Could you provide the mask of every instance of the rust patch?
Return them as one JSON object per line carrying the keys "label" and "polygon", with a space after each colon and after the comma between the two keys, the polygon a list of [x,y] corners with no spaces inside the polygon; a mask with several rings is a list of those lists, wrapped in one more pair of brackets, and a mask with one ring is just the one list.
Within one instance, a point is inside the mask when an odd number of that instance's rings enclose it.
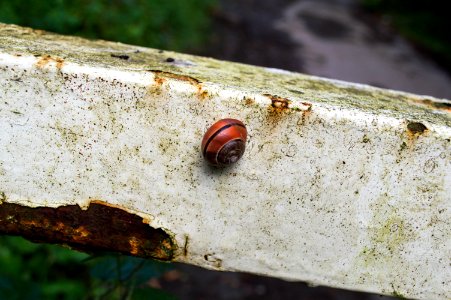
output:
{"label": "rust patch", "polygon": [[252,98],[248,97],[244,97],[243,99],[246,106],[247,105],[249,106],[255,104],[255,100]]}
{"label": "rust patch", "polygon": [[155,76],[155,80],[157,87],[157,89],[160,89],[161,85],[167,80],[165,79],[172,79],[180,81],[184,81],[187,82],[192,85],[197,89],[197,94],[199,98],[203,100],[207,98],[209,95],[208,91],[204,90],[201,81],[193,77],[189,76],[172,73],[159,70],[148,70],[152,72],[153,72]]}
{"label": "rust patch", "polygon": [[45,56],[41,56],[35,64],[37,68],[43,68],[48,64],[52,62],[53,62],[56,64],[56,68],[59,69],[61,69],[63,65],[64,61],[62,58],[54,57],[56,58],[49,56],[51,55],[43,55]]}
{"label": "rust patch", "polygon": [[19,235],[36,242],[44,242],[68,245],[75,249],[87,252],[98,251],[116,251],[124,254],[142,257],[150,257],[165,261],[173,260],[177,247],[175,242],[164,230],[153,228],[146,224],[147,220],[116,207],[100,201],[90,202],[88,209],[84,210],[77,205],[71,205],[54,208],[42,207],[34,208],[8,203],[0,204],[0,234]]}
{"label": "rust patch", "polygon": [[130,247],[130,253],[135,256],[138,255],[139,251],[139,247],[140,243],[139,242],[135,237],[131,237],[129,241]]}
{"label": "rust patch", "polygon": [[291,102],[289,99],[277,96],[278,95],[264,94],[264,96],[269,97],[271,100],[271,107],[277,109],[283,110],[284,109],[288,109]]}
{"label": "rust patch", "polygon": [[155,84],[150,87],[150,92],[156,94],[161,94],[162,90],[162,86],[166,80],[166,79],[161,77],[156,73],[154,78]]}
{"label": "rust patch", "polygon": [[308,119],[311,114],[311,110],[312,106],[310,103],[304,103],[304,102],[301,104],[308,106],[308,109],[306,110],[301,111],[301,116],[297,124],[300,125],[305,125]]}
{"label": "rust patch", "polygon": [[443,110],[449,112],[451,112],[451,103],[449,102],[445,102],[433,101],[428,99],[425,99],[421,100],[412,100],[413,103],[428,107],[434,109],[439,110]]}
{"label": "rust patch", "polygon": [[156,77],[163,77],[177,80],[181,81],[185,81],[195,86],[201,84],[201,81],[193,77],[167,72],[159,70],[148,70],[154,73]]}
{"label": "rust patch", "polygon": [[282,118],[288,115],[291,111],[290,107],[288,106],[292,103],[289,99],[277,96],[277,95],[266,94],[262,94],[267,97],[271,99],[271,105],[269,105],[268,110],[268,115],[267,115],[269,124],[270,123],[277,124]]}
{"label": "rust patch", "polygon": [[208,91],[203,89],[199,84],[197,93],[200,99],[203,100],[207,99],[209,95]]}
{"label": "rust patch", "polygon": [[156,76],[155,79],[154,79],[157,86],[161,86],[166,80],[163,78]]}
{"label": "rust patch", "polygon": [[411,148],[414,144],[417,139],[422,135],[427,133],[429,130],[425,125],[419,122],[416,122],[408,121],[407,126],[406,134],[406,138],[405,142],[407,146],[407,148]]}

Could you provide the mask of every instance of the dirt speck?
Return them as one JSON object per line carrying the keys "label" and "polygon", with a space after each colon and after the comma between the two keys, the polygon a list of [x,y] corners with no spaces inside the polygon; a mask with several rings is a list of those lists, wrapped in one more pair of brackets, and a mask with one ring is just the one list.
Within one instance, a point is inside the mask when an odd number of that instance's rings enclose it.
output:
{"label": "dirt speck", "polygon": [[131,58],[127,55],[123,54],[111,54],[111,57],[118,58],[124,60],[128,60]]}

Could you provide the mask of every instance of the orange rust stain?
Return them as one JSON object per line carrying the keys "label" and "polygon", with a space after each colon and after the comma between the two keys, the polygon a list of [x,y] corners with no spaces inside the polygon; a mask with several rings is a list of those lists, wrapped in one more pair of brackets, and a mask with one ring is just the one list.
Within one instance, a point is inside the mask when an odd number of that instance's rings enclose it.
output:
{"label": "orange rust stain", "polygon": [[161,77],[157,74],[154,74],[154,78],[155,84],[150,86],[149,91],[150,93],[155,94],[161,94],[162,88],[163,85],[166,80],[166,79]]}
{"label": "orange rust stain", "polygon": [[202,86],[200,85],[202,84],[199,84],[197,93],[198,97],[202,100],[204,100],[208,98],[209,94],[207,90],[203,90]]}
{"label": "orange rust stain", "polygon": [[276,109],[282,109],[280,110],[287,109],[288,109],[291,102],[289,99],[285,98],[275,95],[268,94],[264,94],[264,96],[269,97],[271,100],[271,106]]}
{"label": "orange rust stain", "polygon": [[139,242],[135,237],[131,237],[129,240],[130,248],[130,252],[131,254],[136,256],[139,252]]}
{"label": "orange rust stain", "polygon": [[21,223],[29,227],[40,227],[40,223],[34,220],[26,220]]}
{"label": "orange rust stain", "polygon": [[159,70],[149,70],[152,72],[157,76],[159,77],[163,77],[177,80],[181,81],[185,81],[191,84],[196,86],[201,83],[201,81],[193,77],[189,76],[172,73]]}
{"label": "orange rust stain", "polygon": [[84,226],[81,226],[75,229],[74,230],[75,235],[73,236],[76,237],[85,238],[89,236],[89,230],[88,232]]}
{"label": "orange rust stain", "polygon": [[[298,120],[298,125],[306,125],[304,124],[308,121],[307,120],[311,114],[311,103],[309,107],[307,110],[303,110],[301,113],[301,116],[299,122]],[[310,104],[308,103],[301,103],[304,105]]]}
{"label": "orange rust stain", "polygon": [[157,257],[167,257],[168,255],[168,251],[171,252],[173,251],[174,246],[170,240],[168,239],[166,239],[161,241],[160,246],[155,252]]}
{"label": "orange rust stain", "polygon": [[62,231],[65,227],[65,224],[61,222],[57,222],[55,226],[54,224],[54,229],[58,231]]}
{"label": "orange rust stain", "polygon": [[46,207],[39,207],[35,208],[4,202],[0,205],[0,233],[16,235],[20,235],[33,241],[66,244],[78,250],[89,252],[93,250],[112,251],[143,257],[151,257],[162,260],[172,260],[177,249],[176,243],[164,230],[151,227],[138,215],[128,212],[116,205],[111,205],[99,200],[91,202],[88,208],[84,210],[77,205],[71,205],[54,208]]}
{"label": "orange rust stain", "polygon": [[243,98],[245,105],[253,105],[255,103],[255,99],[248,97],[244,97],[244,100]]}
{"label": "orange rust stain", "polygon": [[411,100],[412,103],[427,107],[436,110],[442,110],[447,112],[451,112],[451,103],[449,102],[443,102],[433,101],[428,99],[424,99],[422,100]]}
{"label": "orange rust stain", "polygon": [[159,70],[148,70],[150,71],[154,74],[155,78],[155,83],[157,87],[152,88],[156,91],[160,91],[160,89],[162,85],[167,79],[170,79],[187,82],[196,88],[198,97],[203,100],[207,98],[208,98],[209,94],[203,87],[201,81],[195,78],[190,76],[172,73]]}
{"label": "orange rust stain", "polygon": [[270,104],[267,110],[268,110],[267,119],[268,119],[268,123],[271,123],[276,124],[286,116],[291,113],[289,106],[292,103],[289,99],[277,96],[278,95],[265,94],[263,95],[271,99],[271,106]]}
{"label": "orange rust stain", "polygon": [[164,85],[162,84],[167,80],[165,79],[160,77],[156,75],[155,76],[155,80],[154,78],[155,82],[155,84],[158,86]]}
{"label": "orange rust stain", "polygon": [[406,136],[407,138],[405,142],[406,142],[406,146],[410,148],[419,137],[423,135],[427,135],[429,131],[429,130],[425,125],[420,122],[416,122],[410,121],[407,123],[406,130]]}
{"label": "orange rust stain", "polygon": [[56,64],[56,68],[59,69],[61,69],[63,65],[64,61],[63,59],[56,57],[55,58],[50,56],[51,55],[46,55],[41,57],[40,57],[36,63],[34,64],[39,68],[43,68],[47,65],[52,62]]}

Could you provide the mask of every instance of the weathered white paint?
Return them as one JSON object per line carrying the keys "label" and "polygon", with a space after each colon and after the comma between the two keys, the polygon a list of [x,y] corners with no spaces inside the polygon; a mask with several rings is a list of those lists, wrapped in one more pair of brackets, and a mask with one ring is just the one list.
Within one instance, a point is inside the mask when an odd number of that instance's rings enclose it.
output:
{"label": "weathered white paint", "polygon": [[[91,41],[48,34],[34,30],[0,24],[0,201],[35,207],[40,206],[56,207],[76,203],[85,208],[92,199],[102,200],[150,219],[150,225],[163,228],[173,236],[180,249],[176,260],[218,270],[237,270],[330,286],[424,299],[446,299],[451,297],[451,149],[450,101],[385,90],[272,69],[267,69],[103,41]],[[237,118],[246,123],[249,131],[249,141],[245,155],[239,163],[227,169],[214,169],[205,164],[199,151],[202,135],[209,125],[223,117]],[[278,102],[276,95],[290,101],[287,108],[273,108],[271,98]],[[415,123],[425,124],[427,131],[415,132]],[[128,61],[110,55],[129,55]],[[168,57],[174,58],[175,62],[165,62]]]}

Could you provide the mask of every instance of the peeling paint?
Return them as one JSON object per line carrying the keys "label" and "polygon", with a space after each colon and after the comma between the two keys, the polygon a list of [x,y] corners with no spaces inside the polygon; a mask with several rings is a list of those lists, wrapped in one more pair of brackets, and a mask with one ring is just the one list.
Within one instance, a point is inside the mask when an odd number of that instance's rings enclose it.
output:
{"label": "peeling paint", "polygon": [[175,241],[164,230],[153,228],[146,224],[142,218],[100,201],[91,202],[85,210],[76,205],[68,205],[55,208],[41,207],[28,207],[16,204],[12,204],[2,201],[0,208],[0,234],[20,235],[35,242],[46,242],[66,245],[78,250],[90,252],[95,251],[115,251],[125,254],[147,258],[152,258],[167,261],[173,260],[177,247]]}

